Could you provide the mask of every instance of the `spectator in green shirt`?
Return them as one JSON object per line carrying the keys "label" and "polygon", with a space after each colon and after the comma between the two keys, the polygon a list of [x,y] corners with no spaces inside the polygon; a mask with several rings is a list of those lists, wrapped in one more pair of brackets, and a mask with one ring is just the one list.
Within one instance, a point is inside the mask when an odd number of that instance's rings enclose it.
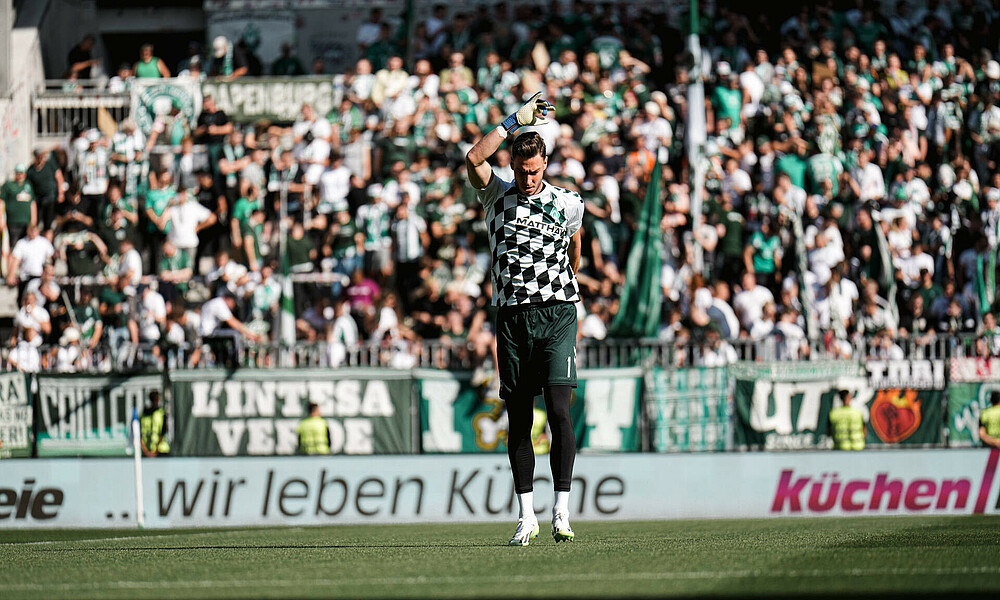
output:
{"label": "spectator in green shirt", "polygon": [[315,244],[312,240],[305,235],[305,229],[302,223],[296,221],[292,226],[286,242],[286,252],[289,268],[293,272],[311,272],[313,269],[313,262],[317,256],[317,252]]}
{"label": "spectator in green shirt", "polygon": [[743,245],[745,220],[741,213],[735,210],[730,196],[724,195],[722,199],[722,211],[716,227],[719,234],[719,241],[717,253],[717,272],[723,281],[734,282],[739,279],[739,270],[744,249]]}
{"label": "spectator in green shirt", "polygon": [[781,256],[781,242],[779,237],[773,233],[771,219],[766,217],[762,222],[760,231],[754,233],[744,251],[744,264],[747,272],[755,274],[757,284],[769,288],[774,292],[780,282]]}
{"label": "spectator in green shirt", "polygon": [[807,159],[808,151],[808,142],[800,137],[796,137],[791,140],[792,147],[792,151],[785,154],[778,158],[775,162],[775,166],[777,173],[787,173],[793,185],[803,189],[807,189],[806,180],[806,174],[809,164]]}
{"label": "spectator in green shirt", "polygon": [[262,260],[260,242],[262,237],[263,231],[264,212],[260,209],[254,209],[247,221],[240,225],[240,232],[245,261],[245,264],[251,272],[258,272],[262,264]]}
{"label": "spectator in green shirt", "polygon": [[153,48],[152,44],[143,44],[140,50],[140,59],[135,65],[133,70],[136,78],[171,78],[171,73],[164,61],[153,55]]}
{"label": "spectator in green shirt", "polygon": [[93,349],[100,343],[104,327],[94,299],[92,290],[88,287],[81,287],[79,299],[73,307],[74,324],[79,328],[81,346],[89,350]]}
{"label": "spectator in green shirt", "polygon": [[271,75],[278,76],[297,76],[305,74],[305,70],[301,62],[298,57],[292,55],[291,50],[291,46],[287,42],[282,44],[281,49],[281,56],[275,60],[271,67]]}
{"label": "spectator in green shirt", "polygon": [[729,120],[730,127],[737,127],[741,122],[741,110],[744,99],[744,95],[739,86],[739,80],[737,76],[733,75],[728,77],[726,84],[717,86],[713,92],[712,101],[712,105],[715,115],[717,121],[724,118]]}
{"label": "spectator in green shirt", "polygon": [[230,223],[232,242],[233,247],[238,248],[242,246],[243,237],[241,232],[243,225],[249,221],[251,215],[254,211],[263,209],[263,203],[259,196],[259,191],[256,186],[251,185],[247,189],[246,195],[238,199],[234,204],[231,216]]}
{"label": "spectator in green shirt", "polygon": [[193,274],[191,255],[185,252],[179,252],[176,246],[168,240],[163,243],[161,256],[158,270],[160,281],[159,292],[168,303],[177,297],[187,294],[188,284]]}
{"label": "spectator in green shirt", "polygon": [[28,227],[37,223],[38,219],[34,188],[27,180],[27,166],[22,163],[16,165],[14,179],[5,182],[0,188],[0,208],[3,212],[11,246],[24,236]]}
{"label": "spectator in green shirt", "polygon": [[38,221],[43,230],[51,227],[55,216],[56,204],[62,202],[64,198],[64,192],[63,188],[64,180],[63,174],[55,157],[48,151],[37,148],[34,152],[34,162],[27,168],[27,179],[31,184],[36,195],[37,208],[39,215]]}
{"label": "spectator in green shirt", "polygon": [[157,185],[147,193],[145,214],[148,220],[148,233],[164,235],[170,232],[170,223],[169,216],[164,214],[176,196],[176,192],[173,186],[173,177],[169,171],[165,171],[159,175]]}

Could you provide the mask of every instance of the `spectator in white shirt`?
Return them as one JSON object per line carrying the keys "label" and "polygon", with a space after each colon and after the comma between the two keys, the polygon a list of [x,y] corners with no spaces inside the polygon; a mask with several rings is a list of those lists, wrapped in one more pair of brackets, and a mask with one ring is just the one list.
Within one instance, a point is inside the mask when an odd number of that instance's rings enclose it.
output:
{"label": "spectator in white shirt", "polygon": [[881,168],[871,161],[871,151],[863,150],[858,155],[858,164],[851,172],[850,184],[854,192],[862,203],[872,200],[881,200],[885,195],[885,187],[883,174]]}
{"label": "spectator in white shirt", "polygon": [[349,209],[347,197],[350,192],[351,171],[345,166],[342,154],[333,150],[330,154],[330,167],[323,172],[319,179],[320,197],[317,212],[322,215],[341,212]]}
{"label": "spectator in white shirt", "polygon": [[120,253],[117,274],[118,277],[125,280],[129,286],[137,286],[140,282],[143,274],[142,265],[142,259],[133,242],[129,237],[122,239],[119,245]]}
{"label": "spectator in white shirt", "polygon": [[107,148],[101,144],[101,135],[98,130],[94,129],[87,132],[86,137],[88,144],[88,149],[79,155],[76,171],[79,179],[83,196],[88,197],[92,203],[99,203],[107,191],[109,183],[109,164],[110,154]]}
{"label": "spectator in white shirt", "polygon": [[206,283],[216,285],[215,293],[221,295],[225,293],[236,294],[240,288],[249,283],[248,269],[237,261],[232,260],[228,251],[220,250],[216,255],[216,266],[206,277]]}
{"label": "spectator in white shirt", "polygon": [[915,240],[910,248],[910,256],[905,258],[894,258],[893,262],[900,271],[902,275],[904,284],[908,286],[917,286],[921,281],[921,271],[926,270],[932,277],[935,269],[934,258],[925,252],[923,243],[919,240]]}
{"label": "spectator in white shirt", "polygon": [[742,201],[743,195],[752,190],[753,186],[751,179],[748,173],[739,168],[739,164],[737,160],[730,158],[725,162],[725,170],[726,174],[722,183],[722,193],[731,199],[733,206],[738,207],[742,206]]}
{"label": "spectator in white shirt", "polygon": [[799,314],[795,308],[787,308],[782,314],[773,331],[774,335],[779,336],[778,360],[798,360],[809,356],[807,338],[803,329],[797,322]]}
{"label": "spectator in white shirt", "polygon": [[[51,322],[49,313],[40,305],[34,292],[26,292],[22,301],[22,305],[14,317],[15,335],[11,342],[29,341],[36,347],[41,345],[43,341],[42,336],[51,334]],[[30,330],[40,335],[30,337],[26,332]]]}
{"label": "spectator in white shirt", "polygon": [[346,361],[348,349],[356,346],[360,337],[357,325],[347,308],[347,303],[339,299],[334,305],[335,318],[328,331],[327,337],[328,351],[328,359],[330,367],[338,367],[343,365]]}
{"label": "spectator in white shirt", "polygon": [[752,325],[749,331],[750,338],[755,341],[762,340],[771,335],[774,330],[777,311],[776,306],[773,301],[769,301],[761,308],[761,316]]}
{"label": "spectator in white shirt", "polygon": [[[410,75],[403,69],[403,58],[394,55],[389,58],[386,68],[379,70],[375,75],[371,97],[376,106],[383,109],[384,114],[393,114],[392,106],[402,95],[406,94]],[[407,104],[413,104],[411,95],[407,100]]]}
{"label": "spectator in white shirt", "polygon": [[356,42],[362,54],[366,51],[368,47],[379,39],[382,23],[382,8],[375,7],[370,10],[369,20],[358,27],[356,35]]}
{"label": "spectator in white shirt", "polygon": [[59,341],[59,346],[56,356],[56,371],[60,373],[72,373],[81,369],[82,351],[80,345],[80,334],[78,329],[71,326],[64,331]]}
{"label": "spectator in white shirt", "polygon": [[666,162],[665,154],[671,144],[673,132],[669,122],[661,116],[661,109],[659,105],[651,101],[645,103],[641,118],[637,118],[632,127],[632,135],[642,138],[644,147],[651,152],[658,155],[658,159],[662,162]]}
{"label": "spectator in white shirt", "polygon": [[834,267],[842,262],[845,258],[842,248],[829,241],[825,232],[817,234],[815,248],[808,252],[809,269],[816,277],[816,283],[821,286],[825,285],[830,278],[831,272]]}
{"label": "spectator in white shirt", "polygon": [[713,367],[722,367],[737,362],[738,356],[734,348],[722,339],[719,332],[714,329],[708,329],[705,334],[706,338],[695,361],[695,366],[710,368]]}
{"label": "spectator in white shirt", "polygon": [[36,298],[39,304],[44,306],[50,303],[58,302],[60,298],[61,289],[54,279],[55,269],[54,265],[50,262],[45,264],[41,277],[29,281],[25,288],[25,292],[31,292],[36,294]]}
{"label": "spectator in white shirt", "polygon": [[576,80],[579,75],[579,68],[576,61],[576,53],[569,49],[564,49],[561,52],[558,60],[550,63],[546,71],[545,77],[547,82],[555,85],[559,87],[569,86]]}
{"label": "spectator in white shirt", "polygon": [[55,250],[50,241],[40,234],[39,226],[33,225],[27,228],[27,236],[18,240],[11,251],[9,262],[7,284],[14,287],[19,280],[23,283],[42,275],[45,263],[55,255]]}
{"label": "spectator in white shirt", "polygon": [[236,307],[236,298],[229,294],[225,294],[207,301],[202,305],[200,315],[200,335],[205,336],[216,336],[228,334],[239,333],[251,341],[259,341],[259,337],[244,326],[235,316],[233,312]]}
{"label": "spectator in white shirt", "polygon": [[[37,347],[40,342],[40,337],[34,329],[27,329],[23,340],[17,343],[8,356],[8,360],[11,367],[21,372],[32,373],[38,373],[41,368],[41,357]],[[38,344],[34,343],[38,339]]]}
{"label": "spectator in white shirt", "polygon": [[605,339],[607,335],[607,312],[603,304],[596,301],[590,302],[587,316],[581,321],[579,329],[578,337],[599,340]]}
{"label": "spectator in white shirt", "polygon": [[193,265],[199,241],[198,233],[216,224],[218,216],[197,201],[193,195],[184,190],[179,190],[174,201],[166,212],[171,224],[171,228],[166,238],[181,252],[187,253]]}
{"label": "spectator in white shirt", "polygon": [[733,300],[733,307],[740,320],[740,323],[744,330],[750,332],[756,323],[761,319],[764,306],[769,302],[773,303],[774,299],[772,292],[766,287],[757,285],[755,276],[751,273],[744,273],[742,280],[742,290],[736,294]]}
{"label": "spectator in white shirt", "polygon": [[419,204],[421,198],[420,189],[416,183],[412,181],[410,172],[405,169],[393,169],[397,171],[394,178],[390,179],[383,187],[381,196],[383,200],[390,208],[394,209],[398,207],[403,196],[406,195],[409,199],[411,206],[415,206]]}
{"label": "spectator in white shirt", "polygon": [[138,323],[140,340],[144,342],[155,342],[159,340],[162,332],[166,327],[166,319],[167,313],[165,299],[150,286],[144,286],[141,292],[141,297],[139,305],[139,316]]}

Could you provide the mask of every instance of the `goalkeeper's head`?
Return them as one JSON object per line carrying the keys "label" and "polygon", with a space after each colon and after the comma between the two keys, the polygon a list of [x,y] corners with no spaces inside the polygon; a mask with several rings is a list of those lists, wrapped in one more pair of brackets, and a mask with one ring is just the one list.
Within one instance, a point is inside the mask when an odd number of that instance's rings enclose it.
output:
{"label": "goalkeeper's head", "polygon": [[535,195],[541,191],[544,172],[547,166],[547,156],[545,142],[537,132],[531,131],[518,136],[512,144],[511,151],[515,183],[520,192],[526,195]]}

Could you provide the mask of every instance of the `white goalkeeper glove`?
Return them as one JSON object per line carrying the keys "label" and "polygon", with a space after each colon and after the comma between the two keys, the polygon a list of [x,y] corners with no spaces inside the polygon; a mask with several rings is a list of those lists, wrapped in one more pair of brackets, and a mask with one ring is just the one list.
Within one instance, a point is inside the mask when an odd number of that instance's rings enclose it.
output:
{"label": "white goalkeeper glove", "polygon": [[502,122],[501,127],[504,133],[504,137],[521,126],[526,126],[539,125],[547,123],[545,116],[549,110],[555,110],[555,107],[549,103],[546,99],[542,98],[540,90],[534,95],[514,113],[510,115]]}

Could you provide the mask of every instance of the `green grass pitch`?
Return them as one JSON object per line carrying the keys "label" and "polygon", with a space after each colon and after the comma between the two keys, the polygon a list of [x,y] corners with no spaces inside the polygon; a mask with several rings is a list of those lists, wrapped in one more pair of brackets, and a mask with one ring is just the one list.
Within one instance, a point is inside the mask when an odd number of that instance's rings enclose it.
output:
{"label": "green grass pitch", "polygon": [[896,597],[1000,595],[1000,517],[893,517],[889,518],[623,522],[576,522],[577,542],[555,545],[544,522],[541,535],[527,548],[506,547],[513,524],[369,526],[178,531],[0,531],[0,598],[141,598],[357,597],[470,598],[519,597],[830,597],[889,596]]}

